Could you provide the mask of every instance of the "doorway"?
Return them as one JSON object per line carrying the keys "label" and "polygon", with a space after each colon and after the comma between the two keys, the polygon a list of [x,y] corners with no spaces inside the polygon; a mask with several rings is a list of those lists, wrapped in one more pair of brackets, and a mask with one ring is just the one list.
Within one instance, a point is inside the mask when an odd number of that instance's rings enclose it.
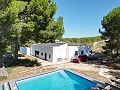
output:
{"label": "doorway", "polygon": [[47,53],[45,53],[45,60],[47,60]]}
{"label": "doorway", "polygon": [[84,53],[83,49],[81,52],[82,56]]}
{"label": "doorway", "polygon": [[35,56],[38,57],[39,57],[39,51],[36,51],[35,49]]}

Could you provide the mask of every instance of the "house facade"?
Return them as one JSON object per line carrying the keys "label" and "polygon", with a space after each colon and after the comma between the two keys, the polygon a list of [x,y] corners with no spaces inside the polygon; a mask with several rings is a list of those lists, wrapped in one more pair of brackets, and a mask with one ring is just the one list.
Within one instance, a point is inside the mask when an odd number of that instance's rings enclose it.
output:
{"label": "house facade", "polygon": [[[66,60],[66,59],[70,60],[79,56],[80,55],[84,54],[85,55],[89,55],[91,50],[92,49],[88,46],[69,46],[67,45],[69,44],[60,42],[58,43],[52,43],[42,44],[40,43],[31,45],[30,50],[30,55],[43,59],[47,61],[53,62],[54,63],[62,60]],[[29,49],[27,48],[23,48],[23,47],[19,50],[22,50],[23,54],[26,54],[24,53],[29,54],[26,52],[29,52]]]}
{"label": "house facade", "polygon": [[38,57],[47,61],[56,62],[60,60],[65,59],[68,57],[67,54],[67,48],[68,44],[66,43],[50,43],[46,44],[35,44],[31,46],[31,55]]}
{"label": "house facade", "polygon": [[79,46],[78,53],[79,55],[83,55],[81,54],[89,56],[91,53],[91,47],[89,46]]}
{"label": "house facade", "polygon": [[89,46],[68,46],[68,52],[67,52],[70,60],[71,59],[76,58],[80,55],[85,55],[89,56],[91,53],[91,47]]}
{"label": "house facade", "polygon": [[78,55],[79,46],[68,46],[68,54],[69,58],[68,59],[70,60],[77,57],[79,54]]}

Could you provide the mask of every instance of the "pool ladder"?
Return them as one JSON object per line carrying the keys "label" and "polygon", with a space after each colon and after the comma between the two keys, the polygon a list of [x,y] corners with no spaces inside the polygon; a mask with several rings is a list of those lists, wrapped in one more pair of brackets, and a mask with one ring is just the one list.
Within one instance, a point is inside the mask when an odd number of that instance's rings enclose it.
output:
{"label": "pool ladder", "polygon": [[10,87],[10,86],[9,82],[6,82],[2,84],[2,90],[12,90]]}

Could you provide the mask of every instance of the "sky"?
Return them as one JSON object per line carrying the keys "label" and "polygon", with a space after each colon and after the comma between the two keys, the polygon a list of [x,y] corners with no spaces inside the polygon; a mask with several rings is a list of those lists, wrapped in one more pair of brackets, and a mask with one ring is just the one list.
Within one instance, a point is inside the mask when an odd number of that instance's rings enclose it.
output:
{"label": "sky", "polygon": [[105,16],[116,7],[120,6],[120,0],[54,0],[57,5],[57,11],[55,17],[55,18],[59,18],[57,17],[61,16],[63,17],[65,32],[63,36],[65,38],[74,38],[89,37],[96,36],[100,35],[98,31],[99,28],[103,29],[102,28],[101,22],[103,18],[103,16]]}

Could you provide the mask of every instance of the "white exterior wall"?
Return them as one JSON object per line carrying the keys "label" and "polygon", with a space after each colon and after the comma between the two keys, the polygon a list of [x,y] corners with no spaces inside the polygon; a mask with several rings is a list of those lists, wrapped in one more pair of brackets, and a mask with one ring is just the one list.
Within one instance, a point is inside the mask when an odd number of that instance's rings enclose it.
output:
{"label": "white exterior wall", "polygon": [[[75,51],[78,51],[78,55],[81,55],[81,51],[85,51],[84,52],[85,55],[89,55],[91,50],[92,49],[88,46],[68,46],[67,42],[66,44],[63,44],[59,46],[53,46],[55,47],[51,46],[51,47],[46,45],[44,46],[41,44],[35,44],[31,46],[31,55],[35,56],[35,51],[39,51],[39,58],[45,59],[45,53],[47,53],[47,57],[46,60],[49,61],[54,62],[52,63],[58,62],[59,57],[60,58],[64,60],[65,59],[69,59],[69,60],[73,58],[76,58],[78,56],[75,56]],[[49,59],[49,55],[50,53],[50,57]],[[40,54],[43,53],[43,55]]]}
{"label": "white exterior wall", "polygon": [[53,48],[53,61],[54,63],[60,61],[57,59],[61,58],[63,60],[68,59],[68,53],[67,55],[68,48],[68,44],[67,43],[60,46],[54,47]]}
{"label": "white exterior wall", "polygon": [[[89,47],[91,46],[68,46],[68,52],[67,52],[69,56],[69,59],[71,59],[75,58],[79,55],[81,55],[81,51],[85,52],[84,53],[84,55],[90,55],[91,48]],[[75,55],[75,51],[78,51],[78,55]]]}
{"label": "white exterior wall", "polygon": [[[47,53],[47,57],[46,60],[49,61],[53,62],[53,48],[52,47],[48,47],[44,46],[37,44],[39,45],[32,45],[31,48],[31,55],[35,56],[35,51],[39,51],[39,58],[44,59],[45,59],[45,53]],[[49,59],[49,55],[50,53],[50,57]],[[40,54],[43,53],[43,55]]]}
{"label": "white exterior wall", "polygon": [[20,52],[25,55],[30,55],[30,51],[31,49],[27,47],[20,47]]}
{"label": "white exterior wall", "polygon": [[31,48],[31,55],[35,56],[35,50],[38,50],[39,52],[39,47],[36,45],[32,45]]}
{"label": "white exterior wall", "polygon": [[85,52],[84,53],[84,55],[90,55],[91,48],[89,47],[91,46],[80,46],[78,51],[79,55],[81,55],[81,51]]}
{"label": "white exterior wall", "polygon": [[74,59],[72,58],[76,58],[75,53],[75,51],[78,51],[79,47],[80,46],[68,46],[68,50],[69,60]]}
{"label": "white exterior wall", "polygon": [[30,55],[31,51],[31,48],[27,48],[27,55]]}

